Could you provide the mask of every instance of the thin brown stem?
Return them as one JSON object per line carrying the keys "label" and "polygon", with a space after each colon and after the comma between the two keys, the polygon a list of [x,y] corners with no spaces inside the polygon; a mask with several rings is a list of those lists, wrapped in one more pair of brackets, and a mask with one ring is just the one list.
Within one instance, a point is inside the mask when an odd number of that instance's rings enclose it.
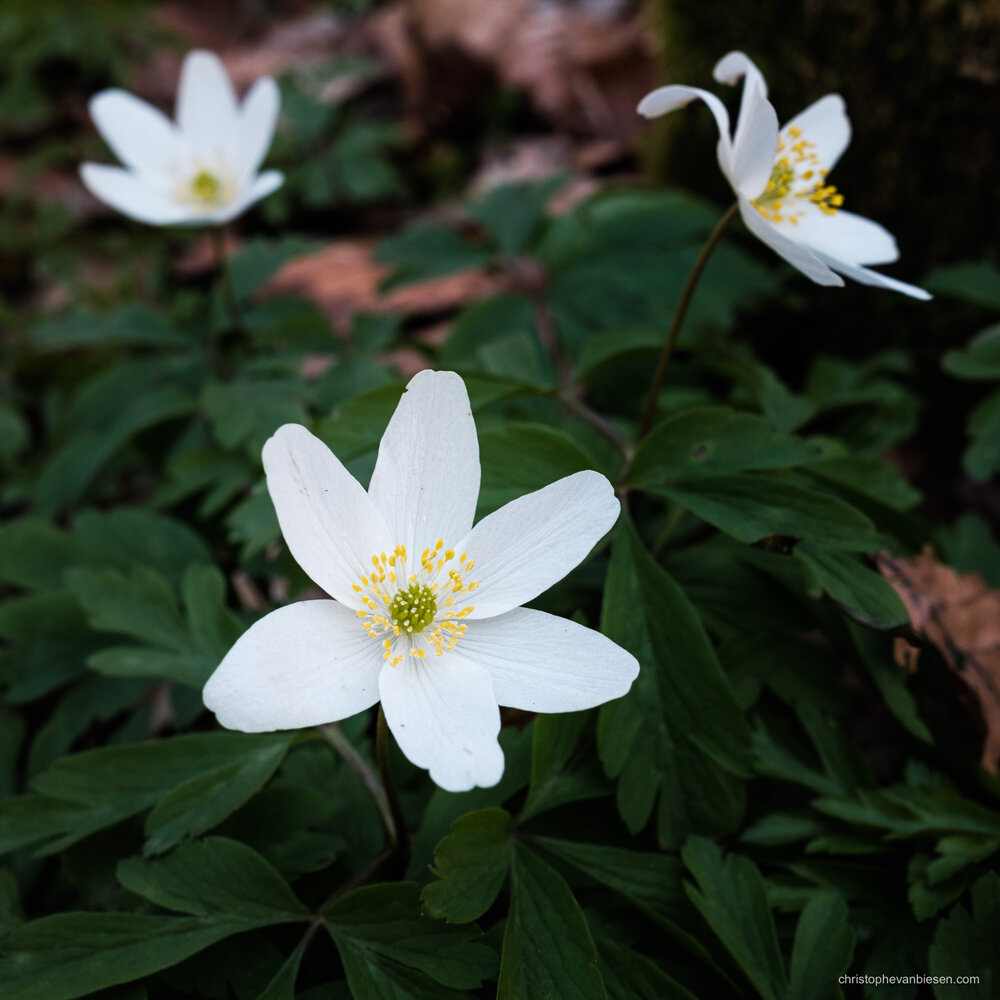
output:
{"label": "thin brown stem", "polygon": [[638,437],[639,441],[647,434],[652,425],[661,388],[685,317],[704,268],[728,224],[738,211],[738,203],[734,203],[716,225],[699,254],[686,281],[655,371],[640,428]]}
{"label": "thin brown stem", "polygon": [[592,427],[609,441],[616,449],[624,461],[628,462],[631,456],[632,447],[627,437],[623,434],[608,420],[581,400],[570,390],[563,390],[558,393],[558,400],[578,418]]}
{"label": "thin brown stem", "polygon": [[406,824],[391,775],[390,758],[390,749],[391,737],[381,704],[379,704],[376,738],[376,755],[382,782],[388,802],[392,824],[390,832],[390,842],[396,852],[408,850],[408,844]]}
{"label": "thin brown stem", "polygon": [[556,371],[558,388],[555,394],[560,403],[575,416],[592,427],[613,444],[626,463],[631,455],[631,443],[616,427],[577,396],[574,390],[572,365],[564,350],[549,307],[536,299],[534,303],[533,316],[541,343],[552,359]]}
{"label": "thin brown stem", "polygon": [[395,823],[388,795],[381,781],[343,732],[337,723],[330,723],[317,727],[317,731],[328,741],[341,756],[349,767],[362,782],[376,805],[391,841],[395,846]]}

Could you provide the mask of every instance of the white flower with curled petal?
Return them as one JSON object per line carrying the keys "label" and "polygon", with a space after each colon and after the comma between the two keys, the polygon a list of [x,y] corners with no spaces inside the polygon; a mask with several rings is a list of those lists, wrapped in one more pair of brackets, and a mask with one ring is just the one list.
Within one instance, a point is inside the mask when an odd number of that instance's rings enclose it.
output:
{"label": "white flower with curled petal", "polygon": [[716,95],[693,86],[671,85],[654,90],[639,103],[638,113],[653,118],[699,99],[709,107],[719,128],[718,162],[738,199],[739,211],[749,230],[810,279],[822,285],[844,285],[840,274],[864,284],[889,288],[919,299],[930,299],[926,291],[869,269],[866,265],[889,264],[900,256],[893,236],[878,224],[842,209],[843,197],[826,179],[850,141],[850,126],[841,96],[833,94],[820,98],[780,129],[762,74],[743,52],[731,52],[722,58],[713,70],[716,81],[734,84],[744,80],[739,116],[732,135],[727,110]]}
{"label": "white flower with curled petal", "polygon": [[381,702],[390,729],[403,753],[444,789],[455,791],[496,784],[504,769],[498,704],[541,713],[587,709],[625,694],[639,671],[636,659],[600,633],[565,619],[520,607],[569,573],[616,522],[620,505],[607,478],[594,471],[579,472],[511,502],[472,526],[481,481],[477,434],[464,383],[456,373],[424,371],[412,378],[383,436],[367,492],[323,443],[300,425],[283,425],[263,447],[268,487],[288,549],[305,572],[334,599],[292,603],[258,620],[236,643],[205,685],[203,699],[225,727],[251,732],[308,727],[346,718]]}
{"label": "white flower with curled petal", "polygon": [[219,225],[229,221],[280,186],[284,176],[278,171],[257,172],[273,138],[281,97],[272,78],[257,80],[240,105],[221,61],[214,53],[198,50],[188,54],[182,66],[174,123],[153,106],[120,89],[108,89],[92,97],[89,110],[99,132],[125,167],[85,162],[79,171],[86,187],[98,198],[134,220],[156,225],[185,224]]}

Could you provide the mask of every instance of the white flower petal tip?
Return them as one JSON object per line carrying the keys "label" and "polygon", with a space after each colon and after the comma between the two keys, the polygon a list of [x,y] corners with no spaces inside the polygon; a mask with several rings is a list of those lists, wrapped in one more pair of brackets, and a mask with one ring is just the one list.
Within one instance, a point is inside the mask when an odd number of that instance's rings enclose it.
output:
{"label": "white flower petal tip", "polygon": [[295,728],[341,719],[381,699],[388,724],[404,754],[443,788],[454,791],[493,786],[503,774],[499,706],[522,696],[552,712],[588,707],[625,694],[638,669],[633,657],[605,637],[561,618],[516,608],[569,573],[613,526],[621,508],[608,479],[593,471],[579,472],[512,502],[473,527],[480,475],[478,441],[465,383],[455,373],[426,371],[412,378],[383,436],[370,488],[366,492],[324,443],[299,424],[282,425],[266,443],[262,454],[268,487],[288,549],[302,567],[334,600],[305,602],[280,609],[258,622],[238,641],[206,684],[203,698],[223,726],[250,731]]}
{"label": "white flower petal tip", "polygon": [[734,85],[744,78],[753,79],[762,88],[764,98],[768,96],[766,82],[756,64],[743,51],[735,50],[722,57],[713,69],[713,77],[717,82]]}
{"label": "white flower petal tip", "polygon": [[[115,88],[95,95],[88,105],[96,127],[126,169],[97,176],[88,163],[82,172],[84,183],[95,196],[133,219],[155,225],[218,225],[227,222],[276,189],[284,179],[278,171],[257,172],[274,135],[281,97],[274,82],[267,77],[254,83],[240,107],[221,60],[213,53],[198,49],[187,56],[181,70],[175,123],[144,101]],[[142,198],[138,189],[146,190],[148,198]]]}
{"label": "white flower petal tip", "polygon": [[739,115],[731,135],[726,108],[715,94],[684,85],[671,85],[654,90],[639,103],[638,112],[648,118],[667,113],[699,98],[711,109],[719,129],[718,162],[738,199],[741,217],[752,233],[814,282],[828,286],[843,286],[843,275],[861,283],[891,289],[918,299],[930,298],[923,290],[869,270],[864,265],[888,263],[898,256],[893,238],[876,224],[855,215],[852,222],[835,221],[843,212],[844,196],[827,180],[830,172],[850,141],[851,128],[841,96],[833,94],[820,98],[779,130],[775,111],[767,99],[768,87],[756,64],[743,51],[731,51],[718,62],[713,73],[717,81],[732,84],[744,81]]}

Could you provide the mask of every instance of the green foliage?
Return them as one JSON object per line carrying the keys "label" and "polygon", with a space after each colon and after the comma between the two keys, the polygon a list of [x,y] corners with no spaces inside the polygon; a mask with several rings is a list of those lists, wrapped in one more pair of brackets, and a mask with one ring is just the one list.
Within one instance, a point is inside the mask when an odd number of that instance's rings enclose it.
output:
{"label": "green foliage", "polygon": [[[968,513],[946,529],[925,519],[955,498],[927,469],[928,506],[908,478],[921,422],[941,415],[922,401],[919,356],[878,344],[839,358],[833,339],[789,351],[771,335],[786,321],[814,336],[796,293],[735,236],[719,245],[698,287],[648,433],[639,434],[652,372],[691,267],[721,210],[687,193],[614,185],[556,215],[549,206],[568,178],[516,182],[397,227],[398,203],[422,185],[400,126],[366,116],[362,92],[377,68],[355,58],[283,77],[283,123],[270,159],[287,183],[242,222],[244,239],[222,273],[190,277],[174,266],[188,236],[55,214],[15,193],[0,215],[1,280],[44,247],[34,271],[61,275],[52,296],[17,293],[18,317],[2,347],[0,585],[0,972],[4,1000],[192,996],[246,1000],[457,1000],[466,997],[554,1000],[839,999],[843,974],[980,975],[979,986],[935,986],[935,996],[993,996],[1000,973],[992,956],[1000,893],[1000,809],[960,678],[924,643],[915,673],[896,665],[893,639],[921,642],[871,556],[885,547],[903,557],[932,541],[953,565],[997,583],[997,542],[986,519]],[[607,540],[532,606],[602,631],[638,658],[641,672],[625,697],[583,713],[503,716],[504,775],[495,787],[448,794],[392,751],[404,828],[394,841],[379,796],[373,719],[363,713],[317,732],[248,734],[220,731],[200,700],[203,683],[250,623],[275,606],[320,595],[288,554],[263,479],[260,448],[282,423],[308,425],[364,483],[414,359],[463,374],[477,423],[483,479],[476,518],[568,474],[595,469],[614,483],[623,511]],[[54,16],[52,6],[15,3],[0,19],[9,64],[0,73],[0,96],[17,142],[79,116],[79,94],[38,84],[55,56],[93,90],[121,79],[121,40],[138,31],[133,6],[100,2]],[[386,291],[448,275],[477,274],[491,290],[455,309],[444,337],[421,337],[423,321],[376,306],[344,324],[319,301],[266,289],[282,266],[345,232],[368,234],[390,223],[376,250]],[[943,357],[946,375],[972,383],[966,472],[983,481],[1000,469],[1000,333],[995,325]],[[928,284],[976,311],[1000,307],[1000,273],[978,262],[938,271]],[[114,283],[91,289],[82,260],[93,249],[117,267]],[[69,155],[54,147],[24,169]],[[899,985],[885,995],[913,1000],[917,990]]]}

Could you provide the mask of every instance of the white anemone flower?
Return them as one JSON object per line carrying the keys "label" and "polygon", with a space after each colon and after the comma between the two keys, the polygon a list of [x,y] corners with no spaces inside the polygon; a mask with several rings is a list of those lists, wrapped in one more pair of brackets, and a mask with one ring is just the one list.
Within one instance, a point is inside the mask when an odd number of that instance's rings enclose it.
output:
{"label": "white anemone flower", "polygon": [[820,285],[843,286],[842,274],[863,284],[886,287],[919,299],[930,299],[928,292],[872,270],[866,266],[895,262],[899,255],[894,237],[879,224],[842,209],[843,197],[828,181],[828,175],[850,142],[850,127],[842,98],[834,93],[820,98],[780,129],[762,74],[745,54],[736,50],[723,57],[713,70],[717,81],[732,84],[744,81],[740,110],[735,130],[731,135],[728,111],[715,94],[692,86],[672,85],[654,90],[639,103],[638,113],[653,118],[700,99],[710,108],[719,129],[718,164],[737,196],[740,214],[750,231],[801,272]]}
{"label": "white anemone flower", "polygon": [[200,50],[187,54],[181,72],[174,123],[149,104],[120,89],[103,90],[91,99],[90,112],[99,132],[125,167],[83,163],[80,172],[84,184],[95,196],[132,219],[155,225],[186,224],[224,224],[279,187],[284,179],[280,171],[257,172],[273,138],[281,100],[276,83],[267,76],[255,82],[240,105],[222,63],[214,53]]}
{"label": "white anemone flower", "polygon": [[443,788],[454,792],[497,783],[504,769],[498,704],[543,713],[586,709],[626,694],[639,669],[635,658],[602,634],[565,619],[521,607],[573,570],[617,521],[620,505],[607,478],[594,471],[578,472],[513,501],[473,525],[480,481],[478,440],[465,385],[456,373],[423,371],[412,378],[384,434],[367,492],[325,445],[301,425],[283,425],[262,450],[268,487],[288,549],[309,577],[334,599],[296,602],[264,616],[239,639],[204,686],[204,701],[225,728],[254,732],[310,727],[349,717],[381,701],[387,723],[403,753]]}

